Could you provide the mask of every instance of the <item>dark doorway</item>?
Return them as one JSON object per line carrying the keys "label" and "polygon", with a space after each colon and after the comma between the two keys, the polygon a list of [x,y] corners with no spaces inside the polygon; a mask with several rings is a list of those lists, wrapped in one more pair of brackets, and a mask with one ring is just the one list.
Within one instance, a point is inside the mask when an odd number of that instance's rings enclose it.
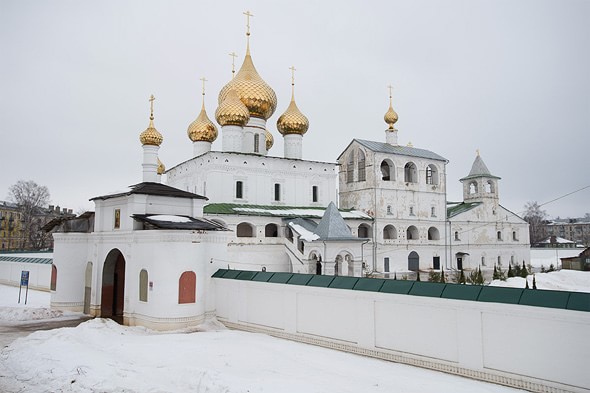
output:
{"label": "dark doorway", "polygon": [[413,251],[409,254],[408,259],[408,270],[413,271],[418,271],[419,269],[419,256],[417,252]]}
{"label": "dark doorway", "polygon": [[463,268],[462,264],[463,260],[463,258],[461,257],[457,257],[457,268],[458,270],[462,270]]}
{"label": "dark doorway", "polygon": [[123,323],[124,303],[125,277],[125,259],[119,250],[113,249],[107,256],[104,264],[102,278],[101,311],[101,317],[106,318],[111,318],[119,323]]}
{"label": "dark doorway", "polygon": [[435,270],[439,270],[440,268],[440,258],[439,256],[435,256],[434,258],[433,256],[433,269]]}

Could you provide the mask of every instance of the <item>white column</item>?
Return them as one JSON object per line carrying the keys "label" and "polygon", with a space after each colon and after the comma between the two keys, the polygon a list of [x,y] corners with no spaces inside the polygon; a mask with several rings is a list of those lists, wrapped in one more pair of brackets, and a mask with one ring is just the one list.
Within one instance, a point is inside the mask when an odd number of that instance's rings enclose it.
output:
{"label": "white column", "polygon": [[210,151],[211,151],[211,142],[205,141],[196,141],[194,142],[193,143],[193,157],[197,157],[201,155]]}
{"label": "white column", "polygon": [[288,134],[284,136],[284,157],[294,159],[302,159],[302,140],[303,136],[299,134]]}
{"label": "white column", "polygon": [[385,131],[386,137],[386,143],[391,145],[396,146],[398,145],[398,139],[397,132],[399,132],[395,129],[392,130],[388,129]]}
{"label": "white column", "polygon": [[143,182],[158,182],[157,167],[158,169],[158,161],[157,163],[159,146],[151,145],[143,145],[143,161],[142,165],[143,171]]}
{"label": "white column", "polygon": [[221,128],[222,134],[222,152],[242,152],[243,128],[239,126],[235,125],[226,125]]}

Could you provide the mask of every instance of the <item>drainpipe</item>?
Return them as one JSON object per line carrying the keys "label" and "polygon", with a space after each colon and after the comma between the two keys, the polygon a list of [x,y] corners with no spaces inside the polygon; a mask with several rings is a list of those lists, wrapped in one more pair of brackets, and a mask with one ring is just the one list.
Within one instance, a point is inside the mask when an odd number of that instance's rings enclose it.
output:
{"label": "drainpipe", "polygon": [[[368,243],[370,241],[368,238],[367,240],[361,243],[361,263],[364,264],[365,264],[364,259],[364,245]],[[362,264],[361,266],[361,278],[362,276]]]}

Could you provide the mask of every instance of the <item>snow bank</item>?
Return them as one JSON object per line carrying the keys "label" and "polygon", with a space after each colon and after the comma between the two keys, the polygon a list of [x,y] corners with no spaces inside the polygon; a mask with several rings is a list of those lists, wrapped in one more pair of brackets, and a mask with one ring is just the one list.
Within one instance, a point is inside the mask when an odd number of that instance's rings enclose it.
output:
{"label": "snow bank", "polygon": [[314,240],[316,240],[320,237],[318,235],[312,232],[297,224],[290,222],[289,225],[292,228],[298,233],[303,240],[310,242]]}
{"label": "snow bank", "polygon": [[[562,270],[546,273],[536,273],[535,277],[537,289],[554,290],[577,292],[590,292],[590,272],[575,271],[569,270]],[[509,278],[505,281],[495,280],[489,286],[496,286],[520,288],[526,288],[525,279],[520,277]],[[533,276],[530,274],[527,278],[529,284],[529,288],[532,288],[533,280]]]}
{"label": "snow bank", "polygon": [[399,392],[416,393],[441,392],[468,393],[475,392],[500,393],[517,392],[517,390],[464,378],[275,338],[264,335],[228,330],[212,332],[182,333],[157,333],[141,328],[123,327],[110,320],[96,319],[83,323],[77,327],[35,332],[27,337],[18,339],[0,352],[0,392],[37,392],[60,391],[87,392],[222,392],[226,393],[241,392]]}
{"label": "snow bank", "polygon": [[171,222],[180,223],[184,223],[191,222],[190,218],[184,217],[185,216],[169,215],[153,215],[148,217],[151,220],[160,221]]}

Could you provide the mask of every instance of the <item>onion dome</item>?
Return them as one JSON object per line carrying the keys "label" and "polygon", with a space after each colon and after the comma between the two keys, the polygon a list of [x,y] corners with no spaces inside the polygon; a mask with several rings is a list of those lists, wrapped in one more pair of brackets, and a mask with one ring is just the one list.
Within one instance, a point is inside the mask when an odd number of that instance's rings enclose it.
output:
{"label": "onion dome", "polygon": [[207,142],[211,142],[215,141],[218,135],[218,131],[216,126],[207,116],[204,104],[205,88],[205,82],[208,81],[204,78],[200,78],[203,84],[202,91],[202,107],[199,116],[188,126],[187,133],[189,137],[193,142],[202,141]]}
{"label": "onion dome", "polygon": [[166,170],[165,165],[161,162],[159,158],[157,160],[158,165],[157,169],[157,173],[158,175],[162,175],[165,171]]}
{"label": "onion dome", "polygon": [[215,117],[217,121],[222,127],[228,125],[235,125],[243,127],[246,125],[250,117],[250,113],[248,109],[239,98],[235,90],[230,88],[225,98],[220,104],[215,113]]}
{"label": "onion dome", "polygon": [[[303,115],[296,105],[294,97],[294,74],[292,77],[292,94],[291,101],[285,112],[281,115],[277,121],[277,128],[282,135],[293,134],[297,134],[302,135],[306,133],[309,127],[309,121],[305,115]],[[292,71],[295,71],[294,67],[291,67]]]}
{"label": "onion dome", "polygon": [[276,109],[277,103],[277,98],[274,91],[259,75],[253,64],[248,43],[247,52],[244,61],[239,71],[233,79],[221,89],[217,102],[221,105],[228,95],[230,90],[235,90],[239,98],[247,108],[251,117],[261,118],[266,120],[272,116]]}
{"label": "onion dome", "polygon": [[154,118],[153,111],[153,102],[155,98],[152,94],[149,100],[150,100],[151,104],[150,117],[150,121],[148,127],[140,135],[139,139],[142,145],[149,145],[160,146],[163,141],[163,137],[158,131],[155,127],[153,122]]}
{"label": "onion dome", "polygon": [[398,114],[393,110],[392,106],[391,85],[390,87],[390,101],[389,108],[387,111],[384,116],[384,121],[389,125],[388,129],[391,130],[395,130],[394,125],[398,120]]}
{"label": "onion dome", "polygon": [[267,130],[265,130],[265,136],[266,146],[266,150],[269,151],[272,147],[274,144],[274,138],[272,134]]}
{"label": "onion dome", "polygon": [[187,133],[189,137],[193,142],[200,141],[212,142],[215,141],[218,135],[218,131],[216,126],[208,117],[205,110],[204,102],[199,116],[188,126]]}

